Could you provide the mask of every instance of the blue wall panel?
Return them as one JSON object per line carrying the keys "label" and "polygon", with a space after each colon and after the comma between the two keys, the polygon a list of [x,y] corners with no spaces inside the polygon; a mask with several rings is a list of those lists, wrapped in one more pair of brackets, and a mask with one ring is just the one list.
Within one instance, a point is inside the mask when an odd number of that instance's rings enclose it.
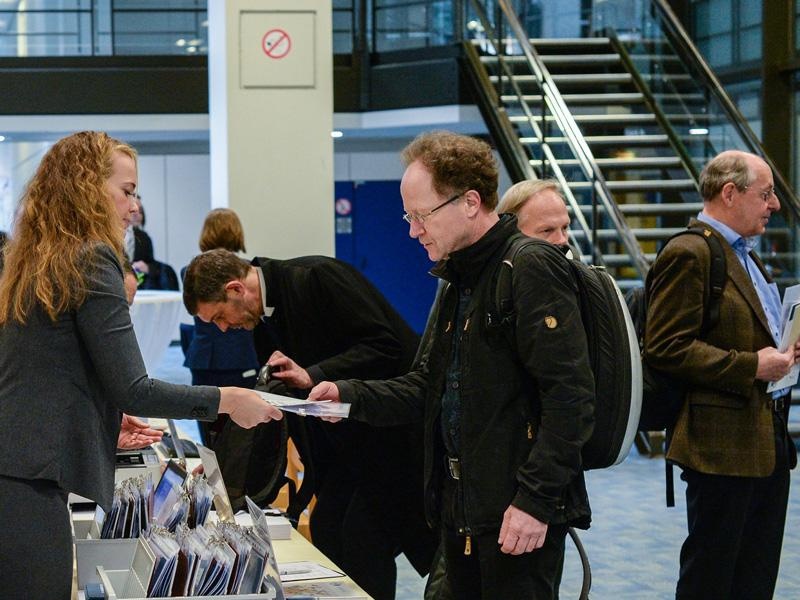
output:
{"label": "blue wall panel", "polygon": [[[357,267],[389,300],[415,331],[422,333],[435,292],[436,279],[427,273],[433,265],[419,242],[408,236],[408,225],[402,218],[403,210],[398,181],[371,181],[367,182],[337,182],[335,186],[336,206],[336,257]],[[350,212],[345,214],[349,206]]]}

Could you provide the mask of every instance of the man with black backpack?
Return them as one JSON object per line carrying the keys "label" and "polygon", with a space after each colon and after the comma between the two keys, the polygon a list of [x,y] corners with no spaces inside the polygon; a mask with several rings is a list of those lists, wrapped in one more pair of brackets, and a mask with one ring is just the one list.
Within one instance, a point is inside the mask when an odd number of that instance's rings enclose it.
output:
{"label": "man with black backpack", "polygon": [[594,388],[585,333],[568,260],[555,246],[541,242],[529,246],[515,258],[513,273],[513,303],[519,318],[512,321],[514,346],[505,329],[488,318],[494,302],[495,275],[507,250],[520,238],[513,215],[496,215],[498,169],[490,147],[480,140],[447,132],[435,132],[419,136],[402,153],[407,167],[400,186],[411,237],[417,238],[437,265],[432,272],[448,282],[438,300],[426,337],[430,344],[418,369],[389,381],[340,381],[316,385],[309,397],[351,403],[350,418],[378,425],[392,425],[425,419],[425,516],[441,530],[448,585],[454,598],[534,598],[542,600],[557,598],[563,563],[567,526],[589,527],[590,510],[581,467],[581,449],[592,432]]}
{"label": "man with black backpack", "polygon": [[[687,484],[688,535],[681,549],[676,599],[764,600],[772,598],[778,570],[789,489],[789,469],[796,465],[796,451],[787,431],[790,388],[767,392],[767,382],[780,380],[800,356],[800,343],[782,353],[776,349],[781,333],[781,303],[778,291],[753,248],[772,214],[780,208],[769,166],[755,155],[729,150],[712,159],[700,174],[700,189],[705,208],[689,226],[703,229],[702,235],[677,235],[662,249],[648,276],[648,302],[644,357],[648,366],[676,380],[686,392],[672,431],[666,459],[682,467],[682,478]],[[722,289],[710,289],[712,247],[702,238],[714,236],[723,247],[727,276]],[[707,313],[711,303],[717,316],[709,320]]]}

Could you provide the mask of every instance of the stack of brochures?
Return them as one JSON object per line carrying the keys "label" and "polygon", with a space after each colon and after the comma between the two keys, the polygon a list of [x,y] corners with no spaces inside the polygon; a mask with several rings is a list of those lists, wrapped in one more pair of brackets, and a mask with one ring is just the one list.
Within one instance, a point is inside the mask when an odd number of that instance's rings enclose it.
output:
{"label": "stack of brochures", "polygon": [[203,525],[207,522],[214,497],[213,491],[203,475],[190,476],[175,462],[170,460],[158,484],[154,489],[151,475],[139,476],[125,480],[116,487],[110,511],[106,514],[98,507],[95,517],[99,531],[99,537],[103,539],[138,538],[152,525],[157,525],[171,532],[175,532],[180,525],[184,524],[191,528]]}
{"label": "stack of brochures", "polygon": [[325,401],[311,401],[287,397],[266,392],[256,391],[264,400],[283,411],[297,414],[301,416],[331,417],[342,418],[348,418],[351,404]]}
{"label": "stack of brochures", "polygon": [[141,580],[147,591],[147,597],[210,596],[267,592],[271,598],[283,598],[274,551],[259,508],[252,504],[250,508],[255,526],[245,527],[230,523],[211,524],[191,529],[185,524],[180,525],[174,533],[161,526],[153,526],[143,534],[134,564],[149,565]]}
{"label": "stack of brochures", "polygon": [[151,474],[144,476],[139,476],[125,480],[116,487],[110,511],[106,515],[98,506],[95,518],[96,523],[99,527],[99,536],[103,539],[136,538],[148,527],[151,503],[150,499],[153,488]]}

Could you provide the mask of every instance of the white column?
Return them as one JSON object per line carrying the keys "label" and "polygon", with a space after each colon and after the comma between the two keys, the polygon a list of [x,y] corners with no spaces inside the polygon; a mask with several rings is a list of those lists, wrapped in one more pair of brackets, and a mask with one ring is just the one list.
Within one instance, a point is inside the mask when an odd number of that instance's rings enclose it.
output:
{"label": "white column", "polygon": [[248,254],[282,258],[312,254],[334,255],[333,198],[333,146],[331,135],[333,117],[331,0],[216,0],[208,3],[209,25],[209,85],[211,206],[228,206],[238,213],[244,225]]}

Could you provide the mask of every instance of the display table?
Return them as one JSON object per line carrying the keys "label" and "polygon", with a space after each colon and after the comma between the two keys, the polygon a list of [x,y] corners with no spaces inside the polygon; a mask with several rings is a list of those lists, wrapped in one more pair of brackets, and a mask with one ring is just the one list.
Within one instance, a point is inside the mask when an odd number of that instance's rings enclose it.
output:
{"label": "display table", "polygon": [[179,291],[139,290],[130,309],[131,319],[146,369],[150,374],[159,363],[165,351],[174,337],[178,327],[182,306],[182,295]]}
{"label": "display table", "polygon": [[[273,547],[279,564],[292,563],[300,561],[307,561],[314,562],[340,572],[342,571],[293,528],[290,539],[284,540],[272,540]],[[352,592],[342,598],[370,600],[369,596],[349,578],[340,576],[323,579],[316,579],[312,582],[344,582]],[[106,571],[116,585],[121,586],[126,577],[126,571]],[[83,590],[77,590],[75,597],[79,600],[83,600],[85,596]],[[248,595],[247,598],[269,598],[265,595]],[[111,540],[111,542],[122,543],[127,543],[131,540]],[[292,584],[288,584],[287,594],[291,594],[290,588]]]}

